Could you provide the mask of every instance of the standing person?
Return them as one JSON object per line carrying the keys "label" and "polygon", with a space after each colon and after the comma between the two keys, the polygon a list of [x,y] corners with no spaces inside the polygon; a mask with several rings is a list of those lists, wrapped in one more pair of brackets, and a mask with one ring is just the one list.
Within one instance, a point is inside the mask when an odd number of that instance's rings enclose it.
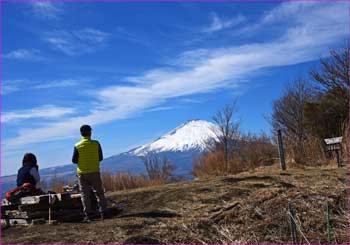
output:
{"label": "standing person", "polygon": [[80,129],[81,134],[82,138],[79,142],[75,144],[72,160],[73,163],[77,164],[78,183],[82,197],[83,210],[85,215],[83,222],[88,223],[90,222],[90,217],[92,213],[91,206],[91,201],[90,196],[92,189],[94,189],[98,198],[99,204],[99,210],[102,220],[106,209],[106,199],[104,195],[100,173],[100,163],[103,159],[102,148],[97,140],[91,140],[92,128],[88,125],[82,125]]}

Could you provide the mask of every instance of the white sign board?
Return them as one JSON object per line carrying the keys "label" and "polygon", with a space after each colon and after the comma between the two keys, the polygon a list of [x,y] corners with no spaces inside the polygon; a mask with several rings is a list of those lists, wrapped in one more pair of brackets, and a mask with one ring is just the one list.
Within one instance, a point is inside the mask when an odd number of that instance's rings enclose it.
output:
{"label": "white sign board", "polygon": [[324,140],[327,146],[328,145],[337,144],[341,144],[342,140],[342,137],[334,137],[336,138],[332,138],[324,139]]}

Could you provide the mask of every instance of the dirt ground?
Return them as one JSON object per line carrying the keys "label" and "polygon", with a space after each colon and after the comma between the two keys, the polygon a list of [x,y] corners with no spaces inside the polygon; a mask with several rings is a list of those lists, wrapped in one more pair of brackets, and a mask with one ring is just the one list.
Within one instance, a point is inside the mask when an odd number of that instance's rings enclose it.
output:
{"label": "dirt ground", "polygon": [[[78,223],[61,223],[54,225],[43,224],[24,227],[12,227],[2,230],[2,243],[8,244],[21,243],[47,243],[51,244],[94,243],[104,244],[119,243],[197,243],[291,243],[290,217],[288,213],[288,201],[296,212],[297,234],[300,243],[348,243],[349,217],[346,204],[349,187],[347,180],[350,176],[345,167],[339,169],[334,167],[320,168],[297,168],[284,171],[279,170],[275,167],[267,167],[255,171],[229,176],[169,184],[164,186],[108,193],[108,196],[124,207],[123,211],[103,221],[95,221],[88,224]],[[327,240],[327,228],[325,206],[328,201],[330,211],[330,241]]]}

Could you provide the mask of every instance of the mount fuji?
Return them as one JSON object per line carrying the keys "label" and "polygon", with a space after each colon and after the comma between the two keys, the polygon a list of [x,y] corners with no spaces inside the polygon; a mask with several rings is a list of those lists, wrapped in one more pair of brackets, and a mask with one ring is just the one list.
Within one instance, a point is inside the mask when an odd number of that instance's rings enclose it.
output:
{"label": "mount fuji", "polygon": [[190,176],[192,168],[193,158],[198,156],[205,152],[208,141],[217,140],[218,131],[217,126],[210,122],[202,120],[190,120],[152,142],[135,148],[128,151],[105,159],[102,163],[103,169],[111,171],[127,171],[139,173],[146,171],[141,157],[151,156],[155,155],[161,157],[165,157],[176,166],[175,173],[177,175],[186,176]]}
{"label": "mount fuji", "polygon": [[[191,173],[192,169],[193,159],[206,151],[206,145],[208,141],[217,140],[218,130],[217,126],[210,122],[202,120],[190,120],[152,142],[135,148],[123,153],[117,154],[104,159],[101,163],[101,171],[108,171],[113,173],[119,171],[135,173],[145,173],[146,170],[141,157],[154,156],[165,157],[176,167],[174,173],[176,176],[180,176],[188,178],[192,177]],[[72,164],[40,169],[40,176],[46,183],[56,177],[68,180],[76,175],[76,165]],[[15,186],[16,175],[10,175],[1,177],[2,190],[5,191]]]}

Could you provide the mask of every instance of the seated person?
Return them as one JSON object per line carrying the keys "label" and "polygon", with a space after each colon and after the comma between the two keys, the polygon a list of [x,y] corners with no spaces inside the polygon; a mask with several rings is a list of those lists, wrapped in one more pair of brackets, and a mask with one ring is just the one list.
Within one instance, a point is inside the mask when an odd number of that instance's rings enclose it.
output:
{"label": "seated person", "polygon": [[17,188],[11,190],[6,193],[6,199],[12,203],[16,203],[22,197],[37,195],[41,195],[45,194],[40,188],[40,176],[38,170],[39,169],[35,155],[31,153],[26,153],[23,158],[22,163],[22,167],[18,170],[17,179]]}
{"label": "seated person", "polygon": [[40,189],[40,176],[38,170],[39,168],[37,164],[37,160],[35,155],[31,153],[26,153],[23,158],[22,163],[22,167],[18,170],[17,179],[17,187],[21,186],[25,183],[30,183],[34,188],[35,189]]}

